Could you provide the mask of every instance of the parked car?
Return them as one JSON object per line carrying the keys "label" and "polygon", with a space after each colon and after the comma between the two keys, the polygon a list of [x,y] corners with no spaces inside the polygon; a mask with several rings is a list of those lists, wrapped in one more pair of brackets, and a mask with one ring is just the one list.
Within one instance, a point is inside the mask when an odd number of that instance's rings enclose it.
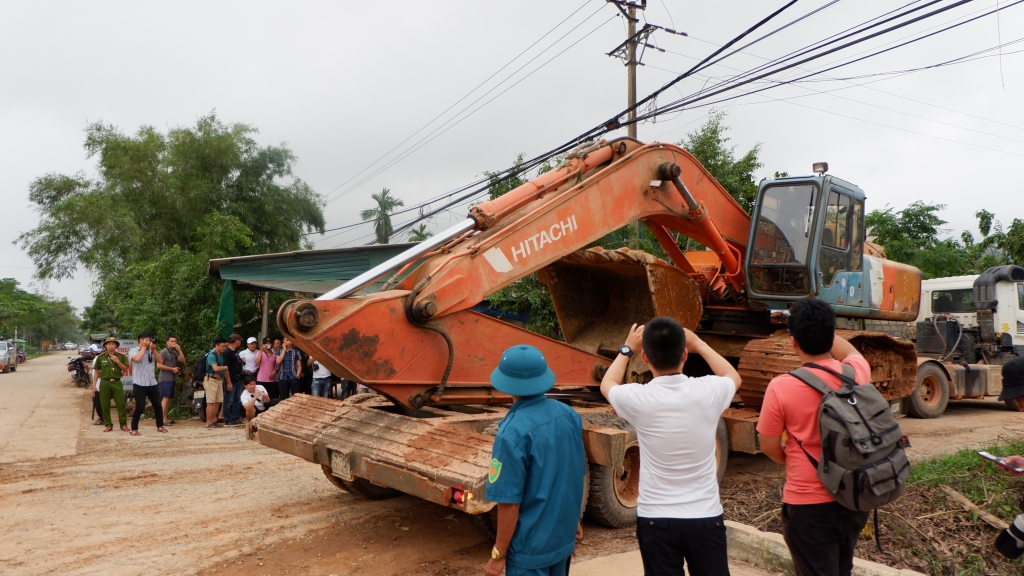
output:
{"label": "parked car", "polygon": [[16,371],[17,367],[16,347],[12,342],[0,341],[0,362],[3,366],[2,371],[4,373]]}
{"label": "parked car", "polygon": [[83,354],[85,352],[89,349],[89,345],[82,345],[78,346],[78,352],[79,354]]}
{"label": "parked car", "polygon": [[67,350],[76,350],[76,346],[78,346],[73,342],[68,342],[64,344],[64,349]]}

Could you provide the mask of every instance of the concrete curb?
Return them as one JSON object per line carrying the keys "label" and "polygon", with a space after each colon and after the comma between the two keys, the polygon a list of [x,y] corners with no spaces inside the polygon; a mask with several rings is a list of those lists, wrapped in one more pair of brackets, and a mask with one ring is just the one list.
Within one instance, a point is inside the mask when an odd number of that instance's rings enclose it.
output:
{"label": "concrete curb", "polygon": [[[729,556],[770,571],[783,573],[789,576],[795,576],[793,562],[787,547],[781,534],[761,531],[753,527],[726,520],[726,524]],[[854,557],[852,576],[925,576],[918,572],[910,570],[893,568],[877,563]]]}

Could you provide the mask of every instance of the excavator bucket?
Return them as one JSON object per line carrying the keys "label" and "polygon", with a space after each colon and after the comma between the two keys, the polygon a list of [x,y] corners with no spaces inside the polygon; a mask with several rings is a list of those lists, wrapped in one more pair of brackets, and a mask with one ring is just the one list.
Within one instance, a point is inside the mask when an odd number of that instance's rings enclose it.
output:
{"label": "excavator bucket", "polygon": [[626,249],[612,250],[597,247],[574,252],[540,270],[537,275],[549,290],[566,343],[590,353],[613,358],[634,323],[641,324],[656,316],[670,316],[688,328],[695,329],[702,315],[701,293],[697,283],[687,274],[664,261],[644,252]]}

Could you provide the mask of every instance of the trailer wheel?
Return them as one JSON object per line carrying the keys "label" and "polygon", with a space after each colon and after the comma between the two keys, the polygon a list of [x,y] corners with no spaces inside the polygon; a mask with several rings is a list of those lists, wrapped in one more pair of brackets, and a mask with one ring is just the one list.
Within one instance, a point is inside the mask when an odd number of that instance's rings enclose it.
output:
{"label": "trailer wheel", "polygon": [[331,467],[327,465],[321,465],[322,470],[329,482],[339,489],[347,492],[348,491],[341,481],[341,479],[333,475]]}
{"label": "trailer wheel", "polygon": [[401,494],[399,491],[374,484],[363,478],[356,478],[352,481],[347,481],[339,478],[338,480],[345,489],[350,492],[369,500],[381,500],[395,497]]}
{"label": "trailer wheel", "polygon": [[618,468],[594,464],[589,465],[590,486],[586,514],[589,518],[602,525],[615,528],[620,528],[636,525],[636,510],[639,485],[639,446],[637,442],[635,429],[623,418],[610,413],[590,413],[581,415],[584,422],[623,430],[629,433],[622,465]]}
{"label": "trailer wheel", "polygon": [[946,410],[949,398],[949,385],[945,373],[938,367],[930,363],[925,363],[918,368],[917,383],[910,398],[908,413],[913,416],[920,418],[937,418]]}
{"label": "trailer wheel", "polygon": [[1017,399],[1012,399],[1010,400],[1005,400],[1004,402],[1008,410],[1016,412],[1020,412],[1021,411],[1018,405]]}

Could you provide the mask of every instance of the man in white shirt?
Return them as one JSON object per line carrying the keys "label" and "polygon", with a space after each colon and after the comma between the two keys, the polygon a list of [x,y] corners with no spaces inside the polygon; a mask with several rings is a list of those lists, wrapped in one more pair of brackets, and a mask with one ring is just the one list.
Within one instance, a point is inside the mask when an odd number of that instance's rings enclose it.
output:
{"label": "man in white shirt", "polygon": [[259,414],[266,411],[276,401],[271,401],[270,397],[265,387],[257,384],[254,378],[247,374],[243,376],[244,385],[244,389],[241,395],[240,400],[247,420],[251,420]]}
{"label": "man in white shirt", "polygon": [[[658,576],[682,573],[684,562],[691,576],[729,575],[726,536],[717,480],[715,450],[718,421],[740,386],[741,379],[731,364],[690,331],[670,317],[656,317],[643,326],[634,325],[601,383],[601,391],[618,414],[635,427],[640,448],[640,469],[637,528],[637,536],[646,576]],[[648,384],[621,384],[631,357],[637,349],[655,377]],[[682,370],[689,353],[699,354],[715,374],[696,378],[684,376]]]}
{"label": "man in white shirt", "polygon": [[307,364],[312,370],[312,378],[313,376],[311,391],[313,396],[330,397],[332,375],[330,369],[325,366],[311,356],[307,358]]}
{"label": "man in white shirt", "polygon": [[247,338],[247,345],[246,349],[238,353],[238,357],[243,363],[243,373],[252,375],[255,379],[259,366],[257,360],[259,356],[258,345],[258,340],[254,337]]}

